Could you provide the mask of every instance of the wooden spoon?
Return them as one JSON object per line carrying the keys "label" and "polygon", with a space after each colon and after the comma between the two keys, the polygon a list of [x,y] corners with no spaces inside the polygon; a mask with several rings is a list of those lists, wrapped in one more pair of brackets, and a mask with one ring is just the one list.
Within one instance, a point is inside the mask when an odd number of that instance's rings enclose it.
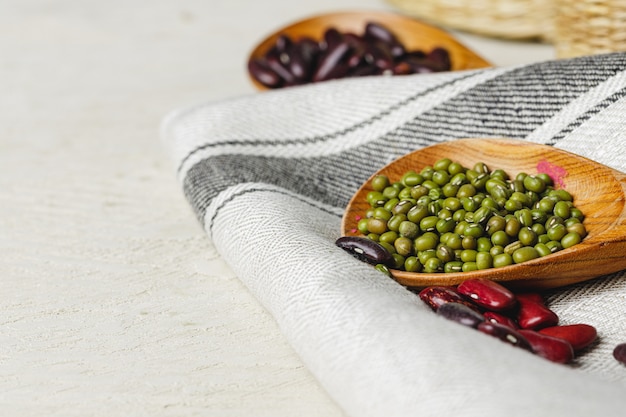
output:
{"label": "wooden spoon", "polygon": [[[425,166],[447,157],[469,168],[477,162],[484,162],[491,169],[499,168],[513,176],[520,172],[531,174],[542,172],[549,174],[561,185],[556,188],[564,188],[572,194],[575,204],[585,215],[584,221],[588,234],[581,243],[555,253],[526,262],[509,266],[469,272],[449,273],[413,273],[396,270],[391,271],[393,277],[400,283],[406,286],[419,288],[434,285],[455,285],[469,278],[483,278],[507,283],[510,287],[543,289],[563,286],[626,269],[626,174],[580,156],[548,146],[510,139],[461,139],[431,146],[409,153],[386,166],[373,175],[384,174],[392,181],[398,181],[404,173],[412,169],[418,172]],[[367,193],[371,191],[370,178],[354,195],[347,206],[342,222],[342,234],[346,236],[357,236],[357,220],[363,217],[369,206],[366,200]]]}
{"label": "wooden spoon", "polygon": [[[295,40],[306,36],[318,41],[322,39],[326,30],[333,27],[342,32],[349,32],[362,35],[367,22],[375,22],[383,25],[393,32],[401,43],[409,50],[421,49],[427,52],[436,47],[442,47],[448,50],[451,60],[452,70],[478,69],[492,66],[491,64],[456,40],[455,38],[445,31],[421,22],[413,18],[395,13],[371,11],[355,11],[351,12],[340,12],[320,15],[298,21],[276,31],[268,36],[255,47],[249,56],[248,61],[262,57],[273,46],[280,35],[286,35]],[[268,89],[253,77],[248,74],[253,85],[260,90]]]}

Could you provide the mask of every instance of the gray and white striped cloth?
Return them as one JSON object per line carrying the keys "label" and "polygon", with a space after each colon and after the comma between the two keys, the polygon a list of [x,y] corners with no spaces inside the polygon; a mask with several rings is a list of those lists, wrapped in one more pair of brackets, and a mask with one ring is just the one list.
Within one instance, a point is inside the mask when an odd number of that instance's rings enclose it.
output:
{"label": "gray and white striped cloth", "polygon": [[182,189],[217,249],[255,296],[273,315],[287,339],[328,392],[350,416],[612,416],[623,415],[626,405],[626,369],[610,355],[615,344],[626,341],[626,273],[622,272],[547,293],[550,305],[566,323],[587,323],[597,326],[600,341],[571,366],[557,365],[434,315],[415,295],[387,277],[335,247],[343,210],[352,193],[377,169],[405,153],[434,143],[468,137],[508,137],[552,145],[626,172],[626,54],[616,53],[516,67],[410,76],[349,79],[262,93],[181,109],[167,116],[161,128],[164,140],[174,160]]}

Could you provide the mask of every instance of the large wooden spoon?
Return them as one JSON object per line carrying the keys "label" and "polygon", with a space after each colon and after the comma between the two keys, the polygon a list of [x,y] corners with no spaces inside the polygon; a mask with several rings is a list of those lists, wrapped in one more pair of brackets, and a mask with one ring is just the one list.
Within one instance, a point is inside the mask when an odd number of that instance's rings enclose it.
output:
{"label": "large wooden spoon", "polygon": [[[530,174],[544,172],[556,177],[558,183],[573,195],[575,204],[585,215],[584,221],[588,234],[581,243],[553,254],[515,265],[470,272],[448,273],[411,273],[392,269],[392,275],[399,283],[411,287],[422,287],[434,285],[455,285],[469,278],[482,278],[503,282],[512,287],[538,289],[560,287],[626,269],[626,174],[580,156],[548,146],[510,139],[460,139],[427,147],[408,154],[386,166],[373,175],[385,174],[393,181],[398,181],[404,173],[412,169],[418,171],[442,158],[447,157],[469,168],[477,162],[483,162],[492,169],[501,168],[511,176],[523,171]],[[369,206],[365,197],[371,189],[371,177],[356,193],[349,202],[342,221],[342,234],[346,236],[359,235],[356,230],[358,219],[363,217]]]}
{"label": "large wooden spoon", "polygon": [[[409,50],[420,50],[429,51],[436,47],[443,47],[449,51],[452,71],[490,67],[490,63],[461,43],[446,31],[419,21],[414,18],[396,13],[377,11],[345,11],[318,15],[295,22],[277,30],[261,41],[249,54],[248,61],[263,57],[276,42],[279,36],[285,35],[295,40],[307,37],[317,41],[321,40],[326,30],[330,28],[334,28],[344,33],[362,34],[368,22],[375,22],[383,25],[393,32],[401,43]],[[254,86],[260,90],[267,90],[265,86],[258,82],[253,76],[249,77]]]}

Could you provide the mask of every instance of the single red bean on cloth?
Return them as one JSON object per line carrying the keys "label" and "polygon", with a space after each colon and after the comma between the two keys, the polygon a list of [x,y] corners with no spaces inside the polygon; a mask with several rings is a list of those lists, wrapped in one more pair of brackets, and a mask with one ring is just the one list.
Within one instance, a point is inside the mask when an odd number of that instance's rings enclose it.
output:
{"label": "single red bean on cloth", "polygon": [[449,53],[445,48],[437,47],[427,52],[420,50],[407,50],[392,31],[377,22],[368,22],[365,26],[363,34],[343,33],[333,27],[328,28],[319,42],[315,41],[310,38],[293,39],[285,35],[280,35],[275,42],[263,56],[251,59],[248,63],[248,70],[251,76],[261,84],[269,88],[279,88],[340,78],[386,74],[400,75],[449,71],[452,67]]}
{"label": "single red bean on cloth", "polygon": [[613,355],[616,360],[621,363],[625,365],[626,365],[626,343],[621,343],[616,346],[613,351]]}
{"label": "single red bean on cloth", "polygon": [[[498,283],[477,279],[470,279],[456,286],[435,286],[427,287],[418,292],[420,299],[439,315],[445,318],[478,330],[510,344],[527,350],[555,363],[567,364],[573,361],[581,350],[591,345],[597,339],[597,331],[593,326],[585,324],[557,325],[560,317],[548,307],[541,293],[529,292],[515,293]],[[626,342],[622,347],[616,348],[614,356],[626,365]]]}

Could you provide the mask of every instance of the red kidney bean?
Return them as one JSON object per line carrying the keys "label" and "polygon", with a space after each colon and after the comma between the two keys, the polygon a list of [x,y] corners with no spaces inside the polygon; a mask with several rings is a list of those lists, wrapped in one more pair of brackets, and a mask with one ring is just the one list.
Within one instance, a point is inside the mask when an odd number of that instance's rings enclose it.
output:
{"label": "red kidney bean", "polygon": [[294,83],[295,79],[294,75],[289,71],[285,65],[289,60],[289,58],[286,53],[277,51],[279,50],[274,46],[266,55],[266,60],[269,67],[277,74],[287,83],[292,84]]}
{"label": "red kidney bean", "polygon": [[436,72],[436,70],[432,64],[427,60],[407,59],[406,62],[411,66],[413,73],[420,74],[424,74]]}
{"label": "red kidney bean", "polygon": [[347,62],[344,61],[339,63],[335,66],[327,73],[323,79],[319,79],[318,81],[324,81],[341,78],[346,77],[350,71],[351,68],[349,67]]}
{"label": "red kidney bean", "polygon": [[394,59],[389,48],[384,44],[379,42],[377,43],[371,43],[366,46],[364,56],[365,60],[369,63],[382,70],[387,70],[393,68]]}
{"label": "red kidney bean", "polygon": [[439,47],[429,52],[427,56],[429,60],[437,65],[439,71],[445,71],[451,69],[451,63],[449,54],[447,50],[443,48]]}
{"label": "red kidney bean", "polygon": [[522,299],[532,301],[539,304],[544,305],[545,305],[545,301],[542,295],[538,293],[532,292],[525,292],[523,293],[518,293],[515,295],[518,300]]}
{"label": "red kidney bean", "polygon": [[295,44],[299,50],[302,57],[303,61],[307,68],[305,81],[310,81],[313,73],[314,68],[318,67],[318,62],[320,54],[320,48],[317,42],[310,38],[303,38]]}
{"label": "red kidney bean", "polygon": [[350,68],[355,68],[364,63],[365,63],[365,57],[366,45],[364,41],[359,37],[354,34],[350,33],[344,35],[344,39],[351,47],[351,51],[347,59],[347,63]]}
{"label": "red kidney bean", "polygon": [[569,325],[565,325],[548,327],[539,330],[539,333],[568,341],[572,346],[575,351],[581,350],[592,344],[597,339],[597,330],[592,326],[585,324],[573,324]]}
{"label": "red kidney bean", "polygon": [[363,37],[356,34],[354,33],[348,32],[343,34],[343,39],[349,43],[354,46],[359,45],[365,45],[365,41]]}
{"label": "red kidney bean", "polygon": [[393,261],[393,257],[383,246],[367,238],[352,236],[344,236],[339,238],[335,241],[335,245],[345,250],[360,260],[373,264],[383,264],[388,265]]}
{"label": "red kidney bean", "polygon": [[358,67],[363,61],[363,52],[355,50],[353,50],[350,54],[346,61],[347,66],[351,69]]}
{"label": "red kidney bean", "polygon": [[[419,293],[420,298],[440,315],[500,339],[513,345],[522,347],[555,363],[570,363],[577,353],[592,344],[597,339],[597,332],[594,327],[586,324],[557,325],[559,318],[544,302],[544,297],[540,293],[526,292],[514,295],[518,308],[511,308],[500,312],[491,310],[477,303],[472,294],[477,293],[467,288],[476,285],[475,280],[468,280],[457,286],[433,286],[422,289]],[[626,366],[626,342],[614,349],[614,357]],[[478,322],[481,316],[483,321]]]}
{"label": "red kidney bean", "polygon": [[282,80],[279,75],[268,66],[266,59],[257,59],[249,61],[248,66],[249,71],[257,81],[266,86],[272,88],[278,87],[282,85]]}
{"label": "red kidney bean", "polygon": [[477,328],[480,331],[484,333],[497,338],[512,345],[528,350],[532,352],[531,344],[525,339],[525,337],[516,330],[506,326],[486,321],[479,324]]}
{"label": "red kidney bean", "polygon": [[436,286],[432,286],[423,289],[418,293],[421,300],[431,307],[432,310],[436,311],[443,305],[451,302],[463,304],[478,311],[476,307],[467,302],[465,298],[452,287]]}
{"label": "red kidney bean", "polygon": [[572,361],[574,357],[574,350],[570,343],[565,340],[550,336],[531,330],[525,330],[523,329],[518,332],[523,335],[530,344],[534,353],[553,362],[565,364]]}
{"label": "red kidney bean", "polygon": [[333,27],[326,29],[321,40],[317,42],[307,36],[296,41],[283,34],[278,36],[274,44],[262,58],[251,60],[248,67],[250,75],[262,84],[270,88],[276,88],[345,77],[353,77],[367,75],[379,75],[385,73],[401,75],[451,70],[449,53],[444,48],[436,48],[428,53],[418,50],[407,50],[391,31],[376,22],[368,22],[362,35],[341,32]]}
{"label": "red kidney bean", "polygon": [[488,311],[483,313],[485,320],[495,323],[507,326],[514,329],[518,329],[519,327],[515,321],[509,317],[496,312]]}
{"label": "red kidney bean", "polygon": [[[313,76],[313,81],[316,82],[328,80],[337,77],[339,71],[337,69],[350,51],[351,47],[347,42],[341,42],[334,46],[327,49],[320,59],[320,63]],[[346,64],[344,75],[348,68]]]}
{"label": "red kidney bean", "polygon": [[280,53],[287,52],[291,46],[292,44],[292,39],[287,36],[283,34],[282,34],[278,36],[278,37],[275,44],[276,50]]}
{"label": "red kidney bean", "polygon": [[458,285],[457,291],[470,299],[479,306],[490,310],[497,311],[509,310],[516,305],[516,299],[513,293],[505,287],[493,281],[482,279],[471,279],[465,281]]}
{"label": "red kidney bean", "polygon": [[557,315],[546,306],[527,299],[522,298],[518,299],[519,309],[517,315],[517,321],[521,329],[526,329],[537,330],[542,328],[556,326],[559,320]]}
{"label": "red kidney bean", "polygon": [[472,308],[464,304],[453,302],[449,302],[441,305],[437,310],[437,314],[463,325],[474,328],[477,328],[480,323],[484,321],[483,315],[479,313]]}
{"label": "red kidney bean", "polygon": [[323,49],[329,50],[330,49],[334,49],[340,43],[344,42],[344,38],[343,34],[339,32],[336,28],[330,28],[325,31],[323,38],[324,40],[323,45]]}
{"label": "red kidney bean", "polygon": [[405,46],[400,43],[396,43],[394,44],[390,44],[389,47],[391,53],[394,58],[399,58],[403,56],[406,52]]}
{"label": "red kidney bean", "polygon": [[381,41],[390,44],[398,42],[394,34],[383,26],[375,22],[368,22],[365,27],[364,36],[365,39],[371,39]]}
{"label": "red kidney bean", "polygon": [[365,32],[363,37],[367,40],[384,43],[393,57],[401,57],[406,51],[403,45],[399,42],[394,34],[386,28],[374,22],[371,22],[366,25]]}
{"label": "red kidney bean", "polygon": [[318,42],[308,37],[304,37],[299,40],[296,44],[302,52],[303,57],[308,61],[314,63],[315,59],[320,52],[320,48]]}
{"label": "red kidney bean", "polygon": [[286,65],[287,68],[295,78],[299,81],[305,81],[309,78],[310,74],[310,70],[311,66],[309,62],[305,59],[303,51],[300,45],[295,43],[290,45],[287,53],[289,57],[288,63]]}
{"label": "red kidney bean", "polygon": [[613,351],[613,355],[616,360],[625,365],[626,365],[626,343],[621,343],[616,346]]}

